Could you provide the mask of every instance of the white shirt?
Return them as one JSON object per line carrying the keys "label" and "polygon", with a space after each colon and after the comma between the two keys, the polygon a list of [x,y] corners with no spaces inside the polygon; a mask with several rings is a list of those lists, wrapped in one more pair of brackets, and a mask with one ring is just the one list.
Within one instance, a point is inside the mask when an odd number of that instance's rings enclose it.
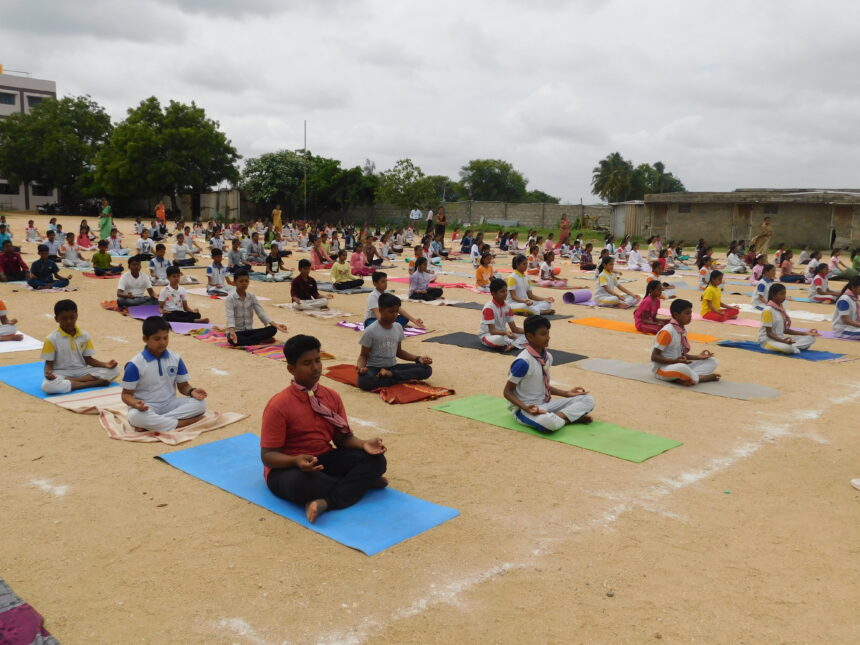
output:
{"label": "white shirt", "polygon": [[149,264],[151,270],[158,280],[167,280],[166,269],[173,263],[165,258],[154,257]]}
{"label": "white shirt", "polygon": [[846,331],[850,331],[855,333],[860,332],[860,328],[847,325],[842,321],[842,316],[848,316],[849,320],[856,322],[858,321],[858,311],[857,302],[850,294],[846,293],[839,297],[837,301],[832,321],[832,330],[837,333],[841,333]]}
{"label": "white shirt", "polygon": [[[681,337],[679,333],[671,323],[664,326],[658,333],[653,344],[653,348],[660,349],[663,357],[669,360],[677,359],[682,355],[683,347]],[[659,370],[668,366],[652,361],[652,370],[655,374]]]}
{"label": "white shirt", "polygon": [[768,328],[772,329],[773,333],[779,338],[785,337],[785,321],[781,313],[772,307],[767,306],[762,313],[761,320],[761,325],[758,336],[759,343],[763,343],[769,340],[767,333]]}
{"label": "white shirt", "polygon": [[109,252],[113,251],[114,252],[119,252],[123,250],[121,239],[118,237],[108,237],[108,248]]}
{"label": "white shirt", "polygon": [[48,248],[49,255],[54,256],[59,256],[60,249],[63,243],[58,239],[55,238],[54,241],[46,240],[44,243]]}
{"label": "white shirt", "polygon": [[367,306],[365,314],[365,320],[372,318],[376,319],[376,315],[372,310],[378,308],[378,304],[379,298],[382,294],[378,289],[374,288],[372,292],[368,295]]}
{"label": "white shirt", "polygon": [[186,382],[190,380],[187,369],[179,354],[165,350],[163,354],[157,358],[146,348],[126,364],[122,382],[122,388],[134,392],[135,397],[145,402],[149,405],[157,405],[165,403],[173,399],[176,391],[176,384]]}
{"label": "white shirt", "polygon": [[[544,382],[544,369],[540,364],[537,359],[524,349],[518,355],[511,365],[508,376],[508,381],[516,384],[515,392],[518,398],[526,405],[541,405],[545,403],[546,390]],[[552,364],[552,354],[546,350],[546,368],[547,374]],[[513,409],[512,404],[508,405]]]}
{"label": "white shirt", "polygon": [[136,249],[138,253],[143,254],[153,254],[154,245],[152,240],[148,238],[140,238],[136,244]]}
{"label": "white shirt", "polygon": [[808,297],[813,298],[818,295],[827,295],[826,293],[829,289],[829,279],[818,274],[812,281],[808,290]]}
{"label": "white shirt", "polygon": [[506,302],[500,307],[495,300],[491,299],[484,307],[482,311],[482,317],[479,329],[479,334],[483,337],[497,332],[491,332],[491,325],[507,334],[509,323],[514,320],[512,311],[510,305]]}
{"label": "white shirt", "polygon": [[174,244],[173,249],[174,260],[185,260],[191,254],[191,250],[187,244]]}
{"label": "white shirt", "polygon": [[514,295],[522,300],[529,299],[528,293],[529,291],[529,287],[526,276],[515,271],[507,278],[507,285],[509,290],[508,297],[508,301],[509,303],[513,302],[511,296]]}
{"label": "white shirt", "polygon": [[62,376],[81,376],[86,373],[88,367],[85,361],[85,357],[94,356],[95,352],[92,341],[88,333],[76,328],[73,337],[59,328],[50,333],[44,342],[41,356],[42,360],[54,362],[53,371]]}
{"label": "white shirt", "polygon": [[220,265],[213,264],[206,268],[207,277],[209,278],[209,285],[215,287],[224,287],[226,283],[227,267],[222,264]]}
{"label": "white shirt", "polygon": [[613,297],[613,294],[609,293],[609,289],[614,290],[617,288],[617,281],[614,275],[605,270],[599,273],[597,283],[597,287],[595,291],[595,300],[601,297]]}
{"label": "white shirt", "polygon": [[187,301],[187,292],[184,288],[180,286],[174,290],[169,284],[162,289],[158,299],[164,306],[164,310],[167,312],[184,310],[183,303]]}
{"label": "white shirt", "polygon": [[412,209],[414,210],[410,211],[410,216],[409,216],[411,220],[420,220],[422,215],[422,212],[418,209]]}
{"label": "white shirt", "polygon": [[141,272],[136,279],[130,272],[125,272],[121,277],[118,286],[118,290],[127,293],[131,293],[133,297],[141,297],[145,295],[147,291],[152,285],[150,277]]}
{"label": "white shirt", "polygon": [[752,296],[752,305],[757,307],[764,308],[767,304],[769,290],[774,281],[763,278],[758,281]]}

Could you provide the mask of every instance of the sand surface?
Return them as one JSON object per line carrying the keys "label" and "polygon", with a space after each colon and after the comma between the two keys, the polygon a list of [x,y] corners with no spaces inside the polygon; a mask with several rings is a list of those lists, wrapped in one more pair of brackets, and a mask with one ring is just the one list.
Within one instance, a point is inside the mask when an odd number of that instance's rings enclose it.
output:
{"label": "sand surface", "polygon": [[[712,346],[725,379],[767,384],[783,391],[777,399],[743,402],[584,372],[573,363],[552,370],[557,384],[586,386],[597,399],[596,418],[685,442],[680,446],[641,465],[430,410],[431,402],[390,407],[373,395],[322,379],[342,395],[358,436],[382,435],[389,448],[389,477],[394,488],[462,511],[460,517],[370,558],[162,464],[152,456],[180,447],[111,441],[93,416],[75,415],[0,385],[0,406],[4,420],[0,450],[0,576],[47,618],[47,627],[64,645],[100,643],[570,643],[855,643],[860,641],[860,495],[848,480],[860,476],[860,362],[814,363]],[[191,446],[259,429],[262,406],[290,380],[284,364],[172,334],[171,347],[184,355],[194,383],[210,391],[210,408],[249,414],[244,421],[199,437]],[[52,305],[67,296],[80,304],[80,325],[94,336],[98,358],[124,362],[141,349],[139,322],[99,308],[100,301],[114,298],[116,283],[74,275],[75,294],[43,294],[0,283],[0,295],[22,331],[41,339],[53,329]],[[433,384],[453,387],[459,397],[479,393],[501,394],[510,357],[428,344],[419,337],[405,340],[406,349],[434,358]],[[551,346],[591,356],[645,362],[650,354],[651,338],[559,323],[553,323]],[[289,284],[251,283],[271,315],[297,332],[317,334],[339,363],[356,360],[358,333],[271,305],[289,301]],[[478,330],[479,311],[408,303],[407,308],[438,333]],[[697,321],[689,329],[722,338],[754,339],[758,330]],[[630,321],[632,312],[559,305],[559,313]],[[332,305],[362,319],[367,295],[336,295]],[[193,295],[191,303],[218,323],[225,319],[221,302]],[[815,348],[859,356],[860,344],[820,339]],[[19,243],[28,217],[44,231],[48,218],[14,214],[8,218]],[[1,365],[38,360],[39,351],[0,354]],[[560,264],[572,285],[594,287],[564,263]],[[451,297],[483,303],[488,298],[458,288]],[[132,220],[115,220],[133,245]],[[825,305],[795,303],[795,307],[827,314]],[[79,218],[60,217],[65,229],[76,230]],[[34,245],[24,244],[28,264],[35,259]],[[466,261],[445,268],[472,273]],[[642,275],[627,288],[643,293]],[[749,302],[748,296],[726,296],[728,302]],[[407,275],[402,261],[389,275]],[[562,291],[536,290],[561,300]],[[679,293],[698,303],[697,291]],[[449,283],[471,279],[445,275]]]}

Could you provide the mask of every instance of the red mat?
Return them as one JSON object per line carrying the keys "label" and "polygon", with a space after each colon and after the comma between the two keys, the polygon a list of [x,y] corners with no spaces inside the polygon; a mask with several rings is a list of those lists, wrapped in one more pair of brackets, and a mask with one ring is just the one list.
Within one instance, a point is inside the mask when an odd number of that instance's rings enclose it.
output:
{"label": "red mat", "polygon": [[[421,381],[399,384],[375,390],[383,401],[390,404],[403,404],[426,400],[431,400],[456,393],[453,389],[433,386]],[[357,387],[357,373],[354,365],[346,364],[340,364],[329,367],[325,376],[341,383]]]}

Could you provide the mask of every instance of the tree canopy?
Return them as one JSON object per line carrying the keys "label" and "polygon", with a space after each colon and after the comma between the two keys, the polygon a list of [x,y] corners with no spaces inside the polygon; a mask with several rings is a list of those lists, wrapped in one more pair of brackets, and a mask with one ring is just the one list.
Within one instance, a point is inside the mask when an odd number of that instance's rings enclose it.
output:
{"label": "tree canopy", "polygon": [[609,202],[617,202],[643,199],[645,194],[685,191],[684,184],[670,172],[666,172],[664,164],[659,160],[653,164],[642,163],[635,167],[631,161],[623,158],[619,152],[613,152],[599,162],[593,170],[592,183],[592,193]]}
{"label": "tree canopy", "polygon": [[14,114],[0,121],[0,175],[16,186],[22,183],[35,183],[60,190],[63,199],[68,200],[99,194],[100,189],[95,182],[94,169],[97,152],[108,139],[112,130],[110,119],[105,110],[88,96],[43,100],[25,114]]}
{"label": "tree canopy", "polygon": [[433,182],[428,180],[421,168],[415,165],[409,158],[398,160],[392,168],[383,172],[379,176],[379,182],[375,196],[377,202],[393,204],[405,209],[417,206],[425,206],[435,203],[437,200],[435,188]]}
{"label": "tree canopy", "polygon": [[122,197],[169,194],[176,208],[176,195],[186,192],[199,193],[223,181],[236,182],[239,176],[236,163],[240,157],[224,133],[220,131],[218,123],[206,117],[205,111],[193,102],[189,105],[172,101],[164,109],[154,96],[140,102],[138,107],[129,109],[127,118],[116,126],[108,142],[97,155],[96,177],[109,193]]}
{"label": "tree canopy", "polygon": [[476,159],[470,161],[460,169],[461,183],[470,199],[478,201],[494,201],[515,202],[524,201],[528,180],[508,162],[496,159]]}

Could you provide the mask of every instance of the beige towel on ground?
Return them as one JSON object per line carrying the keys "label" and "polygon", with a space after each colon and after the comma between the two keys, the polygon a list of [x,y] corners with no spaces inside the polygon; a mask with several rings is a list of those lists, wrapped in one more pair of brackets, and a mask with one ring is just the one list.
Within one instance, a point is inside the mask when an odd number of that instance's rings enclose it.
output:
{"label": "beige towel on ground", "polygon": [[111,438],[129,441],[142,442],[162,442],[169,445],[175,445],[192,440],[204,432],[220,429],[245,418],[247,415],[232,412],[220,413],[208,410],[203,419],[189,426],[168,433],[151,432],[136,432],[128,422],[127,417],[127,406],[123,405],[121,409],[100,409],[99,414],[100,423]]}

